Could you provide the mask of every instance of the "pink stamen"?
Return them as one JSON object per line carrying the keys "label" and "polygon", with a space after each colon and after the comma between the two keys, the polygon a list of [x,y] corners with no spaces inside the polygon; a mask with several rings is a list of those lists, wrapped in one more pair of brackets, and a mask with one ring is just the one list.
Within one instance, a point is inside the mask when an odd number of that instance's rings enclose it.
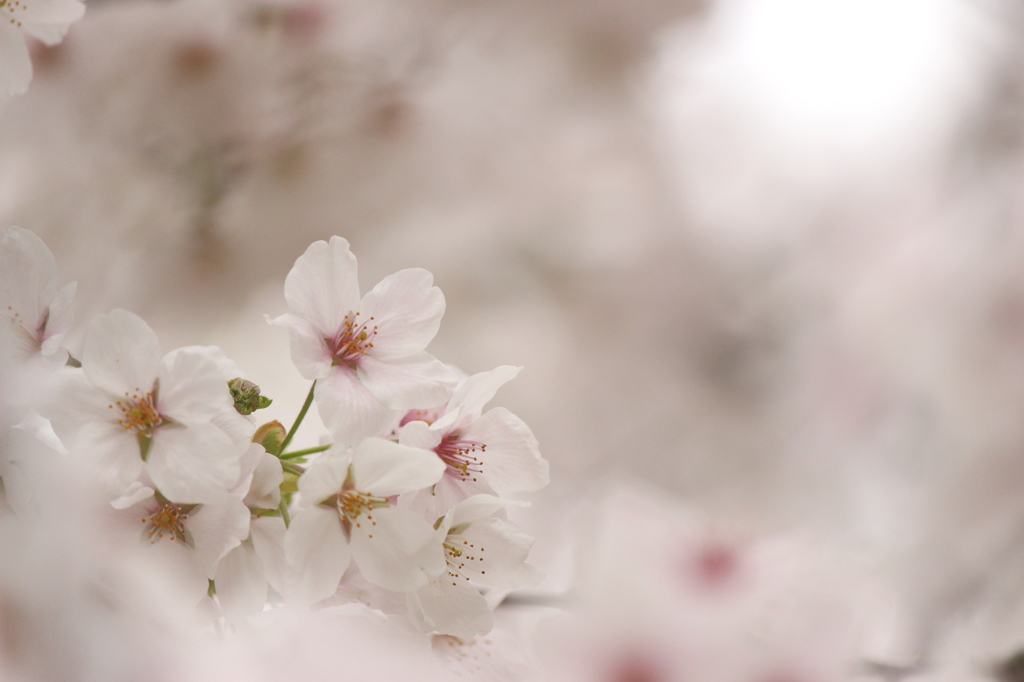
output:
{"label": "pink stamen", "polygon": [[344,317],[342,327],[333,339],[328,338],[324,339],[333,356],[332,364],[336,366],[343,364],[354,368],[359,358],[374,346],[372,339],[377,333],[377,325],[370,325],[375,318],[371,316],[368,320],[358,324],[359,312],[349,312]]}

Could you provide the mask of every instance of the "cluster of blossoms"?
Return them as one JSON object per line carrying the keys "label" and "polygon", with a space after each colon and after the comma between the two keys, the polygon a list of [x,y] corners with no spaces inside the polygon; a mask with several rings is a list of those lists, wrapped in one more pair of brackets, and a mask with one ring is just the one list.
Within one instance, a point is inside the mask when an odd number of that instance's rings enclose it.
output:
{"label": "cluster of blossoms", "polygon": [[[11,227],[0,242],[0,303],[4,309],[3,366],[14,387],[31,374],[39,395],[19,407],[22,427],[51,438],[72,466],[81,468],[122,526],[140,535],[139,549],[179,577],[196,606],[205,605],[230,624],[245,625],[275,602],[325,608],[356,602],[426,633],[469,638],[492,630],[492,609],[510,591],[536,584],[540,572],[525,562],[533,540],[507,519],[504,495],[538,490],[548,483],[548,467],[529,428],[508,410],[483,408],[518,369],[506,366],[467,377],[424,352],[438,329],[446,302],[427,271],[409,268],[386,278],[364,296],[359,295],[355,258],[343,238],[314,242],[296,262],[284,284],[289,313],[268,322],[288,328],[294,365],[314,385],[290,429],[275,421],[259,425],[254,414],[271,403],[217,347],[182,347],[163,355],[156,334],[139,316],[121,309],[99,315],[88,323],[80,352],[69,354],[61,342],[70,328],[74,284],[58,289],[56,264],[45,244],[29,231]],[[334,441],[298,451],[288,447],[313,401]],[[8,500],[19,496],[18,462],[7,460],[0,465]]]}

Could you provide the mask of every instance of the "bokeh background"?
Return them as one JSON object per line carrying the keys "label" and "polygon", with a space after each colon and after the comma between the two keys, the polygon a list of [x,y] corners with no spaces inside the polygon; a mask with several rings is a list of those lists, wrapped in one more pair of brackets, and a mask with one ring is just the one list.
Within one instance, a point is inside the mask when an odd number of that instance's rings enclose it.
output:
{"label": "bokeh background", "polygon": [[[219,344],[274,401],[266,416],[290,422],[308,388],[289,361],[286,335],[263,319],[284,312],[282,280],[309,242],[341,234],[358,255],[364,291],[398,268],[426,267],[445,294],[449,307],[431,353],[471,373],[510,363],[526,368],[498,399],[532,426],[551,465],[552,483],[523,520],[538,537],[535,558],[549,572],[552,590],[566,574],[557,511],[628,485],[670,497],[725,526],[761,532],[807,532],[838,546],[893,589],[891,628],[872,657],[908,669],[925,655],[989,664],[1024,644],[1024,6],[1015,0],[632,0],[89,0],[86,15],[57,47],[32,46],[36,75],[27,95],[0,104],[0,224],[31,228],[55,251],[63,281],[78,280],[77,320],[120,306],[143,315],[168,349],[188,344]],[[314,422],[296,441],[312,446],[324,431]]]}

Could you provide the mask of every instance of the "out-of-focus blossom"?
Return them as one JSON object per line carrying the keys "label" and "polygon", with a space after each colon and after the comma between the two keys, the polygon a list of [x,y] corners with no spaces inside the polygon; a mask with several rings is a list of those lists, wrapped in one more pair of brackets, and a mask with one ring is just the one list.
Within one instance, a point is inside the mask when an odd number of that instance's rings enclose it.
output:
{"label": "out-of-focus blossom", "polygon": [[268,600],[268,585],[282,595],[285,591],[285,571],[284,538],[286,529],[284,521],[280,516],[272,515],[281,502],[280,486],[284,478],[280,461],[257,444],[253,444],[243,457],[243,469],[251,468],[232,492],[245,494],[243,502],[250,511],[249,534],[238,546],[231,550],[220,560],[214,577],[217,599],[225,616],[234,621],[260,613]]}
{"label": "out-of-focus blossom", "polygon": [[81,0],[3,0],[0,4],[0,95],[24,94],[32,77],[32,65],[23,33],[48,45],[54,45],[60,42],[66,34],[71,24],[83,16],[85,7]]}
{"label": "out-of-focus blossom", "polygon": [[493,493],[504,494],[539,490],[549,483],[548,463],[540,454],[537,441],[530,429],[523,421],[504,408],[495,408],[482,415],[483,406],[492,399],[498,388],[518,374],[521,368],[502,366],[488,372],[480,373],[467,378],[458,388],[442,412],[433,409],[429,415],[422,411],[409,412],[399,433],[399,443],[434,451],[446,465],[445,472],[440,481],[431,488],[404,496],[401,504],[424,510],[429,519],[439,517],[472,495]]}
{"label": "out-of-focus blossom", "polygon": [[439,288],[432,286],[432,275],[423,269],[406,269],[387,277],[360,299],[356,260],[345,239],[335,236],[328,242],[316,241],[299,257],[285,280],[285,297],[291,312],[271,321],[289,329],[293,362],[305,378],[317,380],[315,397],[322,418],[340,445],[351,445],[362,438],[375,435],[387,425],[393,410],[433,407],[445,401],[454,382],[454,373],[424,350],[437,332],[446,303]]}
{"label": "out-of-focus blossom", "polygon": [[296,515],[286,537],[286,549],[290,570],[297,584],[294,591],[300,601],[311,603],[327,598],[334,593],[350,561],[355,563],[365,578],[372,583],[393,591],[403,592],[426,584],[430,576],[440,574],[445,565],[442,549],[429,525],[416,512],[392,506],[389,497],[433,485],[443,473],[444,464],[428,451],[403,446],[378,438],[367,438],[355,447],[351,460],[340,455],[315,461],[298,481],[303,507]]}
{"label": "out-of-focus blossom", "polygon": [[72,325],[72,303],[77,283],[71,282],[58,289],[58,279],[55,259],[43,241],[29,230],[11,226],[0,239],[0,316],[4,317],[0,336],[0,351],[9,351],[23,359],[39,354],[50,356],[57,352],[64,337]]}
{"label": "out-of-focus blossom", "polygon": [[445,554],[446,570],[423,586],[407,594],[410,618],[421,630],[462,637],[487,634],[493,628],[493,616],[486,600],[471,583],[506,589],[532,587],[543,577],[537,569],[525,563],[534,540],[510,523],[494,516],[496,512],[503,510],[508,503],[490,495],[480,494],[464,500],[443,518],[437,530]]}
{"label": "out-of-focus blossom", "polygon": [[238,479],[240,450],[227,433],[212,422],[219,415],[237,415],[216,363],[203,353],[192,348],[173,351],[161,359],[158,338],[141,318],[127,311],[119,310],[96,317],[90,324],[83,349],[80,369],[65,369],[57,396],[49,407],[55,426],[68,431],[69,449],[77,456],[91,458],[99,477],[105,481],[121,507],[129,505],[153,492],[151,484],[164,496],[178,503],[217,502]]}

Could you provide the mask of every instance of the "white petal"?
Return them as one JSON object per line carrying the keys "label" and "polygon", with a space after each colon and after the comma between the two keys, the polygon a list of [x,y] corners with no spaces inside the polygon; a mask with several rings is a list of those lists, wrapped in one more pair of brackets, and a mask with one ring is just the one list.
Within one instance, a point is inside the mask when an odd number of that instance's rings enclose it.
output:
{"label": "white petal", "polygon": [[162,361],[159,374],[158,410],[161,415],[180,423],[189,424],[209,422],[214,415],[230,410],[234,412],[233,404],[227,384],[222,377],[216,362],[205,354],[189,348],[183,348],[168,353]]}
{"label": "white petal", "polygon": [[0,96],[25,94],[32,77],[32,66],[27,47],[20,30],[6,21],[0,21]]}
{"label": "white petal", "polygon": [[285,549],[288,565],[288,583],[286,596],[308,606],[333,595],[351,559],[351,554],[337,510],[320,507],[311,507],[296,514],[285,536]]}
{"label": "white petal", "polygon": [[470,580],[495,587],[515,589],[534,585],[543,577],[536,568],[525,563],[534,540],[509,522],[492,517],[486,517],[464,526],[453,526],[447,541],[464,551],[460,559],[460,571]]}
{"label": "white petal", "polygon": [[153,496],[154,490],[140,481],[135,481],[126,489],[120,497],[111,502],[111,506],[115,509],[126,509],[139,503]]}
{"label": "white petal", "polygon": [[498,494],[539,490],[549,483],[548,462],[541,456],[536,439],[527,425],[520,419],[504,408],[494,408],[486,413],[462,433],[463,438],[486,444],[487,450],[479,456],[483,463],[483,475]]}
{"label": "white petal", "polygon": [[160,369],[160,351],[157,337],[150,327],[138,316],[125,310],[117,309],[106,315],[98,315],[91,321],[86,334],[81,361],[86,376],[94,385],[110,394],[120,397],[137,393],[143,394],[152,390]]}
{"label": "white petal", "polygon": [[208,579],[213,579],[216,566],[219,560],[246,538],[249,533],[250,512],[235,496],[223,495],[218,501],[201,505],[188,515],[185,525],[193,538],[194,544],[195,561]]}
{"label": "white petal", "polygon": [[358,311],[359,297],[356,260],[345,239],[335,236],[329,242],[317,241],[310,245],[302,256],[297,259],[292,269],[286,277],[284,291],[286,301],[292,313],[308,321],[322,337],[332,337],[341,329],[345,314]]}
{"label": "white petal", "polygon": [[292,314],[285,314],[273,319],[265,317],[269,324],[286,327],[289,333],[291,359],[293,363],[303,377],[310,380],[317,379],[327,376],[331,369],[333,357],[324,340],[323,334],[314,329],[312,325],[304,319]]}
{"label": "white petal", "polygon": [[353,559],[363,575],[369,582],[393,591],[404,592],[426,584],[428,576],[440,573],[444,567],[443,551],[432,528],[414,512],[394,507],[379,508],[360,516],[351,528],[351,547]]}
{"label": "white petal", "polygon": [[316,404],[322,420],[338,443],[349,446],[366,437],[377,435],[388,425],[393,413],[379,401],[356,376],[352,370],[343,366],[336,366],[326,377],[318,380],[315,391]]}
{"label": "white petal", "polygon": [[43,336],[41,351],[43,355],[50,355],[57,351],[65,335],[71,328],[73,321],[72,303],[77,287],[77,282],[70,282],[58,290],[49,305],[49,314]]}
{"label": "white petal", "polygon": [[420,448],[426,450],[432,450],[438,446],[442,440],[443,434],[440,430],[433,429],[424,422],[420,421],[414,421],[408,423],[402,427],[399,432],[399,443],[409,447]]}
{"label": "white petal", "polygon": [[176,503],[200,503],[217,501],[237,482],[239,475],[239,451],[222,431],[210,424],[198,424],[187,427],[163,425],[154,431],[146,463],[146,469],[153,482],[163,495]]}
{"label": "white petal", "polygon": [[286,560],[284,548],[286,529],[283,519],[279,517],[252,518],[250,529],[252,541],[256,552],[262,561],[266,579],[270,586],[283,595],[286,589]]}
{"label": "white petal", "polygon": [[362,492],[368,492],[380,497],[387,497],[428,487],[436,483],[444,472],[445,465],[436,454],[431,451],[403,446],[381,438],[367,438],[356,446],[352,462],[353,473],[356,489]]}
{"label": "white petal", "polygon": [[446,402],[455,383],[455,375],[448,367],[425,352],[421,352],[414,355],[385,362],[369,355],[362,356],[356,368],[360,379],[380,402],[392,409],[405,410],[435,406]]}
{"label": "white petal", "polygon": [[[0,309],[5,318],[17,312],[24,325],[34,331],[42,322],[57,289],[57,271],[55,259],[43,241],[30,231],[11,226],[4,234],[0,242]],[[14,30],[15,40],[24,49],[24,39]],[[0,44],[2,44],[7,32],[0,32]]]}
{"label": "white petal", "polygon": [[370,354],[382,360],[391,360],[412,355],[424,350],[436,334],[445,310],[445,301],[441,290],[434,286],[432,276],[428,271],[418,268],[399,271],[385,278],[364,296],[360,304],[361,319],[373,317],[377,332]]}
{"label": "white petal", "polygon": [[480,417],[484,405],[492,399],[499,388],[513,378],[520,372],[521,368],[507,365],[498,367],[493,370],[476,374],[466,379],[457,389],[448,404],[449,412],[456,409],[460,411],[460,426],[468,423]]}
{"label": "white petal", "polygon": [[85,376],[84,372],[79,368],[63,368],[52,378],[52,382],[43,393],[49,396],[40,408],[41,413],[50,420],[56,434],[65,443],[73,442],[79,429],[92,422],[100,422],[113,423],[122,416],[113,403],[110,396],[96,388]]}
{"label": "white petal", "polygon": [[76,21],[82,17],[85,11],[84,4],[79,0],[33,0],[22,3],[25,9],[18,13],[18,17],[24,24],[33,23],[67,25]]}
{"label": "white petal", "polygon": [[218,601],[229,620],[236,622],[262,612],[268,593],[264,567],[251,542],[246,541],[240,544],[225,555],[218,564],[214,576]]}
{"label": "white petal", "polygon": [[252,508],[265,509],[276,509],[281,503],[280,486],[283,481],[283,470],[279,459],[264,451],[262,446],[258,446],[261,452],[248,491],[243,500],[246,505]]}
{"label": "white petal", "polygon": [[94,422],[84,426],[78,433],[72,448],[73,455],[86,458],[100,482],[111,494],[111,499],[116,499],[127,493],[132,485],[141,475],[144,465],[142,461],[137,437],[135,433],[126,430],[115,424]]}
{"label": "white petal", "polygon": [[302,475],[298,482],[298,487],[301,494],[303,505],[311,507],[334,495],[339,493],[347,475],[349,464],[348,458],[343,456],[335,456],[315,460]]}
{"label": "white petal", "polygon": [[487,494],[476,494],[459,503],[451,512],[451,526],[457,526],[469,523],[503,510],[508,506],[514,506],[527,507],[530,503],[503,499]]}
{"label": "white petal", "polygon": [[462,578],[443,574],[425,585],[407,594],[409,616],[418,629],[425,632],[436,632],[457,637],[468,638],[489,633],[493,626],[493,615],[484,598]]}

